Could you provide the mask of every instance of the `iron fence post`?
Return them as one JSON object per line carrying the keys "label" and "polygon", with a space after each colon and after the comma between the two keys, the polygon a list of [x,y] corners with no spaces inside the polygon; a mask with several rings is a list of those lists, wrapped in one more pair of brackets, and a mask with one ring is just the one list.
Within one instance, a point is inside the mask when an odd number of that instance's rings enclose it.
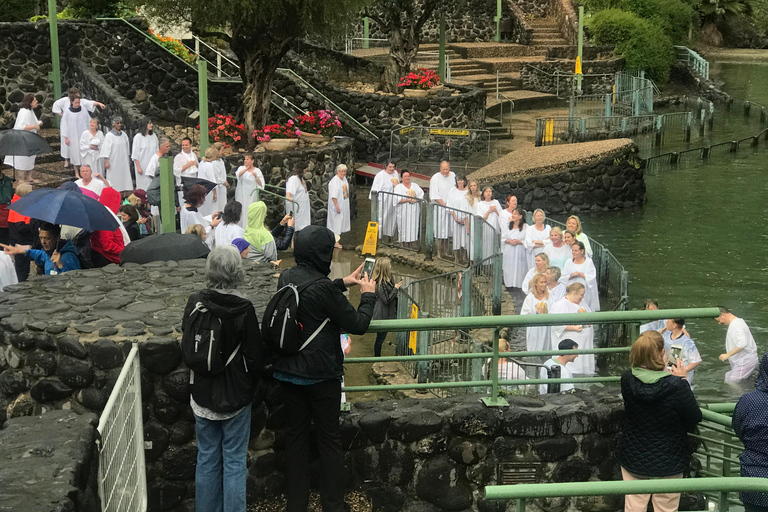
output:
{"label": "iron fence post", "polygon": [[471,290],[472,282],[471,269],[467,269],[462,272],[461,277],[461,288],[462,292],[461,303],[461,313],[463,317],[472,316],[471,305]]}
{"label": "iron fence post", "polygon": [[[142,443],[135,451],[137,459],[136,465],[140,470],[138,472],[139,488],[141,489],[140,496],[146,497],[146,478],[144,445]],[[133,393],[137,398],[137,403],[142,404],[140,366],[138,342],[133,342],[131,346],[136,348],[135,358],[132,363],[134,365],[133,386]],[[140,404],[135,410],[133,432],[143,432],[143,409]],[[143,436],[140,442],[143,442]]]}
{"label": "iron fence post", "polygon": [[[397,315],[397,319],[405,319],[409,318],[409,302],[406,295],[401,289],[398,294]],[[407,351],[405,350],[409,333],[406,331],[396,332],[396,355],[407,355]]]}
{"label": "iron fence post", "polygon": [[526,500],[525,498],[521,498],[516,500],[516,512],[525,512],[526,508]]}
{"label": "iron fence post", "polygon": [[159,165],[161,192],[161,225],[162,233],[172,233],[176,232],[176,205],[175,178],[173,174],[173,160],[167,156],[160,159]]}
{"label": "iron fence post", "polygon": [[205,151],[209,145],[208,103],[208,94],[207,87],[208,83],[207,68],[207,62],[202,58],[198,60],[198,84],[199,106],[198,105],[200,128],[200,137],[199,146],[201,155],[204,155]]}
{"label": "iron fence post", "polygon": [[606,92],[605,97],[605,116],[610,118],[611,114],[611,94]]}
{"label": "iron fence post", "polygon": [[657,146],[661,145],[662,141],[663,123],[663,115],[656,116],[655,133],[655,140]]}
{"label": "iron fence post", "polygon": [[537,117],[535,128],[535,146],[538,147],[542,146],[543,141],[544,129],[545,123],[543,119]]}
{"label": "iron fence post", "polygon": [[[502,255],[500,253],[494,255],[493,270],[492,315],[501,315],[502,289]],[[500,248],[500,234],[497,235],[499,240],[498,245]]]}
{"label": "iron fence post", "polygon": [[573,118],[575,116],[576,98],[572,95],[569,99],[569,117]]}
{"label": "iron fence post", "polygon": [[746,100],[744,104],[744,115],[745,117],[749,117],[751,109],[751,102],[747,100]]}
{"label": "iron fence post", "polygon": [[686,115],[686,119],[685,140],[686,142],[690,142],[691,138],[691,136],[692,112],[688,112]]}
{"label": "iron fence post", "polygon": [[[728,446],[723,446],[723,457],[724,459],[722,463],[722,476],[725,477],[730,476],[730,464],[731,448]],[[729,508],[728,496],[728,492],[722,491],[719,496],[718,510],[721,512],[728,512]]]}
{"label": "iron fence post", "polygon": [[484,231],[483,219],[479,216],[473,216],[474,228],[474,262],[477,263],[483,260],[483,243],[485,234]]}
{"label": "iron fence post", "polygon": [[[379,222],[378,215],[378,203],[379,191],[371,191],[371,203],[370,201],[371,209],[371,221]],[[381,230],[381,225],[379,225],[379,229]]]}
{"label": "iron fence post", "polygon": [[432,204],[427,201],[422,201],[426,209],[425,244],[425,260],[430,262],[433,258],[434,242],[434,209]]}
{"label": "iron fence post", "polygon": [[491,394],[489,397],[483,397],[482,400],[485,405],[489,407],[501,407],[510,405],[503,397],[499,396],[499,377],[498,372],[499,350],[499,338],[500,328],[496,327],[494,330],[493,343],[493,350],[490,362],[491,366],[490,371],[490,379],[492,383]]}
{"label": "iron fence post", "polygon": [[[419,355],[424,355],[428,354],[429,341],[429,337],[432,336],[432,331],[417,331],[417,342],[416,353]],[[428,361],[417,361],[417,383],[423,383],[427,382]]]}

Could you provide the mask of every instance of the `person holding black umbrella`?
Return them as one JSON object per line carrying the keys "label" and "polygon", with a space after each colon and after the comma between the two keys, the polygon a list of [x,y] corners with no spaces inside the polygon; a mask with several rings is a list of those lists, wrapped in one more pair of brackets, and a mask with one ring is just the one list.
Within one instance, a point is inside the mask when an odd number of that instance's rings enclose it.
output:
{"label": "person holding black umbrella", "polygon": [[[24,97],[17,115],[13,130],[21,130],[36,133],[43,123],[37,119],[34,110],[39,104],[34,94],[28,93]],[[35,163],[35,156],[13,156],[9,155],[5,157],[4,163],[13,167],[18,173],[18,180],[34,183],[38,183],[31,178]]]}
{"label": "person holding black umbrella", "polygon": [[60,240],[60,226],[44,222],[39,229],[39,237],[43,250],[28,249],[23,246],[13,246],[0,244],[6,254],[18,256],[26,256],[44,268],[45,275],[56,275],[73,270],[79,270],[80,266],[75,247],[70,240]]}

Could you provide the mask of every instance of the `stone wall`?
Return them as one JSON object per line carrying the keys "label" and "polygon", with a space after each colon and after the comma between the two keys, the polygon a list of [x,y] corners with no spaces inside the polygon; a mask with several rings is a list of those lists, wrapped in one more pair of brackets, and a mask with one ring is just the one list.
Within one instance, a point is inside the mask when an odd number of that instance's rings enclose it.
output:
{"label": "stone wall", "polygon": [[681,84],[691,89],[703,98],[707,99],[714,102],[720,102],[727,103],[732,101],[732,97],[727,93],[721,89],[722,83],[718,83],[711,79],[707,80],[696,73],[687,65],[676,63],[671,67],[670,74],[670,81]]}
{"label": "stone wall", "polygon": [[524,149],[510,154],[470,175],[468,179],[477,179],[481,187],[493,185],[494,197],[503,201],[509,193],[516,195],[520,203],[530,210],[540,208],[551,214],[567,214],[590,211],[606,211],[639,206],[645,204],[646,190],[644,179],[645,162],[639,157],[637,147],[627,139],[614,140]]}
{"label": "stone wall", "polygon": [[5,423],[4,429],[0,431],[0,478],[2,484],[2,509],[10,511],[39,512],[67,511],[100,512],[97,481],[98,465],[98,453],[96,447],[98,417],[93,414],[79,415],[70,411],[58,410],[41,415],[16,418]]}
{"label": "stone wall", "polygon": [[[575,87],[573,83],[573,62],[565,60],[538,62],[534,64],[524,64],[521,70],[521,76],[526,89],[563,96],[568,96]],[[624,69],[625,62],[623,58],[606,60],[585,60],[582,66],[584,75],[597,75],[595,76],[584,76],[582,84],[583,95],[611,93],[614,82],[614,74]],[[567,75],[555,76],[556,72],[566,73]]]}
{"label": "stone wall", "polygon": [[[349,168],[347,177],[350,187],[350,213],[353,219],[357,212],[356,189],[354,177],[355,154],[353,141],[348,138],[339,138],[326,145],[305,147],[284,151],[267,151],[253,153],[255,158],[255,166],[261,170],[267,183],[283,187],[295,164],[302,164],[307,170],[305,177],[310,199],[313,224],[325,226],[327,215],[328,183],[336,174],[336,166],[343,163]],[[262,199],[270,207],[267,225],[274,226],[284,215],[284,201],[273,196],[265,195]],[[232,155],[223,158],[231,164],[233,171],[243,164],[242,155]]]}

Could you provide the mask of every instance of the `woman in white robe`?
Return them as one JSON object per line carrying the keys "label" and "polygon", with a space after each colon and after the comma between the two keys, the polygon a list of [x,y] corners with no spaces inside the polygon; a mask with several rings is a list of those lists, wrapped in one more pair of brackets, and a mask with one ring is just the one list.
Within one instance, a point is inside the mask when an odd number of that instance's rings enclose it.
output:
{"label": "woman in white robe", "polygon": [[582,224],[578,216],[571,215],[566,222],[566,229],[573,231],[576,235],[576,240],[580,241],[584,244],[587,258],[592,258],[593,252],[588,236],[583,232]]}
{"label": "woman in white robe", "polygon": [[[303,176],[304,170],[299,168],[295,168],[294,172],[291,174],[286,182],[286,214],[292,211],[295,219],[295,233],[311,224],[311,220],[310,201],[306,184]],[[298,207],[297,209],[292,206],[291,199]]]}
{"label": "woman in white robe", "polygon": [[229,184],[227,180],[227,169],[224,161],[221,157],[221,150],[217,146],[218,156],[213,162],[214,166],[214,177],[217,185],[216,192],[216,203],[214,207],[214,211],[223,211],[223,210],[227,203]]}
{"label": "woman in white robe", "polygon": [[[527,272],[523,280],[521,287],[524,294],[529,294],[531,284],[530,281],[534,278],[535,274],[546,274],[546,272],[549,267],[550,263],[547,255],[543,253],[536,255],[534,262],[535,263]],[[531,228],[527,226],[526,231]]]}
{"label": "woman in white robe", "polygon": [[394,189],[399,183],[399,173],[395,170],[395,166],[393,162],[387,162],[385,169],[377,173],[372,183],[369,198],[371,200],[374,192],[387,192],[384,194],[378,194],[378,215],[379,229],[378,234],[379,238],[386,236],[394,236],[396,225],[396,202],[392,196]]}
{"label": "woman in white robe", "polygon": [[420,230],[420,217],[424,193],[422,188],[418,184],[411,182],[410,172],[404,170],[401,176],[402,182],[394,188],[396,208],[398,240],[402,243],[411,243],[419,240]]}
{"label": "woman in white robe", "polygon": [[217,184],[207,195],[205,202],[199,209],[202,216],[209,216],[217,212],[222,211],[226,201],[226,187],[221,182],[226,180],[226,170],[221,177],[222,172],[216,162],[220,153],[215,147],[211,146],[206,149],[204,159],[199,163],[198,170],[198,178]]}
{"label": "woman in white robe", "polygon": [[140,131],[134,136],[133,141],[131,157],[134,164],[136,183],[136,188],[146,190],[148,189],[152,181],[152,177],[147,175],[145,172],[152,157],[159,149],[159,142],[157,136],[153,132],[153,123],[148,120],[146,124],[142,124]]}
{"label": "woman in white robe", "polygon": [[[551,330],[551,350],[557,350],[560,342],[565,339],[571,339],[577,343],[580,349],[594,349],[594,328],[590,325],[552,325]],[[565,297],[554,303],[551,309],[551,314],[558,314],[592,312],[584,300],[585,288],[581,283],[574,283],[567,288]],[[595,356],[582,354],[573,362],[567,364],[568,369],[574,374],[591,375],[595,373]]]}
{"label": "woman in white robe", "polygon": [[521,288],[523,280],[529,268],[527,256],[527,252],[523,244],[525,237],[526,227],[523,210],[517,207],[510,215],[510,223],[501,226],[501,235],[503,259],[502,265],[504,284],[506,288]]}
{"label": "woman in white robe", "polygon": [[127,135],[121,130],[122,126],[122,118],[116,117],[112,122],[113,129],[105,135],[104,140],[101,146],[100,156],[104,159],[104,164],[106,171],[106,178],[114,189],[120,192],[130,191],[134,190],[130,169],[130,142]]}
{"label": "woman in white robe", "polygon": [[244,229],[238,224],[242,216],[242,206],[237,200],[227,203],[222,212],[221,221],[213,230],[213,245],[219,247],[229,245],[237,238],[244,238]]}
{"label": "woman in white robe", "polygon": [[349,184],[346,178],[347,170],[347,166],[343,164],[339,164],[336,169],[336,175],[328,182],[327,223],[327,228],[337,235],[350,231],[350,214],[349,191]]}
{"label": "woman in white robe", "polygon": [[481,260],[494,254],[496,245],[494,233],[501,233],[501,225],[500,214],[502,210],[501,206],[498,200],[493,199],[493,191],[491,187],[485,187],[481,193],[482,200],[477,203],[476,214],[482,217],[487,224],[483,225],[482,233],[473,233],[473,237],[482,236],[483,240],[483,255],[474,255],[474,260]]}
{"label": "woman in white robe", "polygon": [[221,219],[213,219],[209,216],[203,216],[198,209],[204,204],[206,193],[206,188],[202,185],[194,185],[187,190],[186,195],[186,201],[180,211],[180,225],[182,234],[186,234],[188,229],[193,225],[198,224],[202,226],[207,236],[203,239],[208,246],[212,247],[214,239],[210,232],[214,228],[220,223]]}
{"label": "woman in white robe", "polygon": [[558,227],[553,227],[550,232],[549,242],[545,244],[543,253],[547,255],[549,259],[549,265],[558,267],[561,271],[565,264],[572,256],[571,247],[565,244],[563,240],[563,231]]}
{"label": "woman in white robe", "polygon": [[[527,295],[523,303],[520,315],[529,315],[548,314],[552,308],[553,302],[552,296],[547,285],[547,278],[545,274],[537,274],[537,276],[531,290]],[[550,350],[551,334],[549,326],[534,326],[526,328],[526,345],[528,351],[537,351]]]}
{"label": "woman in white robe", "polygon": [[91,118],[89,122],[89,128],[81,134],[79,141],[79,148],[81,159],[81,165],[88,165],[94,174],[104,175],[104,169],[103,160],[100,156],[100,148],[104,140],[104,134],[98,129],[99,123],[97,118]]}
{"label": "woman in white robe", "polygon": [[481,200],[481,196],[477,182],[474,180],[468,181],[467,192],[465,195],[466,202],[469,208],[468,210],[469,214],[467,220],[469,224],[469,239],[468,243],[469,247],[469,258],[471,262],[474,262],[475,241],[475,224],[478,213],[478,206]]}
{"label": "woman in white robe", "polygon": [[456,254],[457,262],[459,256],[458,252],[468,249],[469,239],[469,225],[471,217],[468,213],[470,210],[466,197],[467,190],[466,186],[467,182],[466,177],[459,175],[456,179],[456,186],[449,191],[448,196],[447,204],[453,225],[453,249]]}
{"label": "woman in white robe", "polygon": [[549,241],[551,227],[543,224],[546,217],[544,211],[540,209],[536,209],[533,213],[533,225],[529,226],[526,232],[525,246],[529,254],[529,261],[533,264],[536,255],[544,251],[546,243]]}
{"label": "woman in white robe", "polygon": [[[38,133],[38,129],[42,126],[42,122],[37,119],[33,109],[37,107],[38,102],[34,94],[28,93],[24,97],[17,115],[13,129],[18,130],[29,131],[33,133]],[[17,171],[19,181],[34,182],[31,177],[35,162],[35,156],[20,156],[6,155],[4,161],[5,164],[11,166]]]}
{"label": "woman in white robe", "polygon": [[80,98],[76,96],[70,106],[64,110],[61,121],[60,130],[64,137],[64,142],[68,147],[68,153],[70,162],[75,168],[76,175],[79,177],[79,166],[83,163],[79,149],[79,143],[82,134],[89,130],[91,116]]}
{"label": "woman in white robe", "polygon": [[[235,200],[241,203],[243,212],[247,212],[250,205],[259,200],[256,190],[262,190],[266,187],[264,177],[260,169],[254,166],[254,155],[246,154],[244,158],[244,165],[239,167],[236,171],[237,183],[235,191]],[[242,215],[239,224],[244,230],[247,224],[247,215]]]}
{"label": "woman in white robe", "polygon": [[573,258],[567,261],[562,271],[560,282],[568,286],[573,283],[580,283],[586,287],[586,294],[585,301],[592,311],[600,311],[600,306],[598,289],[596,279],[596,269],[591,259],[586,257],[584,246],[578,239],[572,246],[572,252]]}

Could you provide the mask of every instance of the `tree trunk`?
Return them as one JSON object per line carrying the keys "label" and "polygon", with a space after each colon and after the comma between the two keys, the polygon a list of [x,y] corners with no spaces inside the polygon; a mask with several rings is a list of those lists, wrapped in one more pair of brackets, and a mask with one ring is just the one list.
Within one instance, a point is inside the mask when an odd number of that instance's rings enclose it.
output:
{"label": "tree trunk", "polygon": [[409,73],[411,69],[411,63],[417,54],[419,45],[418,37],[413,40],[409,40],[396,30],[392,30],[389,34],[390,49],[389,56],[381,82],[381,87],[384,92],[394,93],[398,93],[398,84],[401,77]]}
{"label": "tree trunk", "polygon": [[243,90],[241,103],[246,136],[248,137],[248,147],[251,148],[256,143],[252,137],[254,130],[261,128],[269,122],[269,113],[271,97],[271,91],[274,78],[280,59],[265,55],[251,53],[248,57],[247,61],[241,64],[241,77],[243,81]]}

